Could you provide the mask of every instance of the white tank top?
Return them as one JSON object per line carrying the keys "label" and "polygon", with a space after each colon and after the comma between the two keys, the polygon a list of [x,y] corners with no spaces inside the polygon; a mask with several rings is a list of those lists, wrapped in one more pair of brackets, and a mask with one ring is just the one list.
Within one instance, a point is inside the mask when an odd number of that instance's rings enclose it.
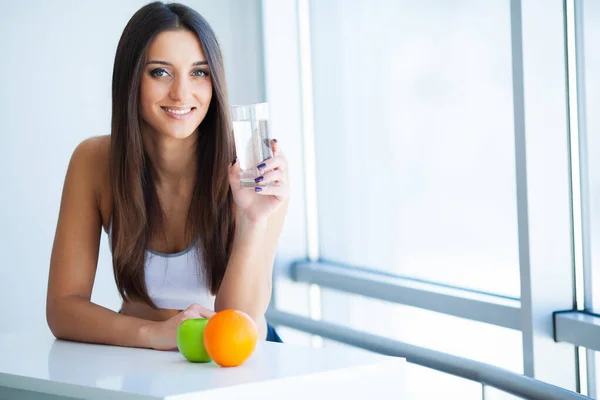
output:
{"label": "white tank top", "polygon": [[[199,265],[197,242],[194,242],[190,247],[178,253],[168,254],[162,253],[149,249],[145,250],[145,279],[149,296],[159,308],[183,310],[192,304],[198,304],[213,311],[214,307],[215,296],[211,295],[204,275]],[[111,247],[111,239],[112,219],[108,229],[109,247]]]}

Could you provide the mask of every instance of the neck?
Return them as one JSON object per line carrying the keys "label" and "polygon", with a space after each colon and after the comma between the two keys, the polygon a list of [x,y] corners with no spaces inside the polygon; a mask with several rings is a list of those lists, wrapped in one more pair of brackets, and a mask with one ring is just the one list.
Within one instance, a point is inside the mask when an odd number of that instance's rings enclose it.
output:
{"label": "neck", "polygon": [[194,180],[197,169],[197,158],[195,148],[198,133],[197,129],[192,135],[182,139],[178,139],[154,133],[155,132],[143,134],[143,141],[146,152],[152,163],[153,169],[152,173],[158,187],[168,187],[177,190],[185,187]]}

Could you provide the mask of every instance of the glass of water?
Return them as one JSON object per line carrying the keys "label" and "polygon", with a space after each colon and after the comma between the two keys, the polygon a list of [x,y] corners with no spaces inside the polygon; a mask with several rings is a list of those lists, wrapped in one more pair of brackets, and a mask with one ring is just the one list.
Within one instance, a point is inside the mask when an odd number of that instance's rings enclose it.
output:
{"label": "glass of water", "polygon": [[232,106],[232,118],[235,144],[238,161],[240,164],[240,178],[242,188],[252,188],[256,187],[255,178],[263,174],[256,167],[267,159],[273,156],[271,142],[271,138],[269,132],[269,118],[268,103],[259,103],[250,105],[238,105]]}

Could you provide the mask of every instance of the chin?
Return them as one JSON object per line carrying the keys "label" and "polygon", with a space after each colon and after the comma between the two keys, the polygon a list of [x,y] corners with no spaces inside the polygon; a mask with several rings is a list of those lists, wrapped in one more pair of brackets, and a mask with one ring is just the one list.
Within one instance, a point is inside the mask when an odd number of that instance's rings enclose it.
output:
{"label": "chin", "polygon": [[158,131],[160,132],[165,136],[175,139],[186,139],[193,135],[197,129],[193,128],[195,129],[183,130],[171,130],[167,129]]}
{"label": "chin", "polygon": [[183,140],[188,138],[196,132],[200,123],[199,121],[197,125],[195,122],[186,124],[153,123],[144,120],[144,124],[149,127],[151,132],[160,137]]}

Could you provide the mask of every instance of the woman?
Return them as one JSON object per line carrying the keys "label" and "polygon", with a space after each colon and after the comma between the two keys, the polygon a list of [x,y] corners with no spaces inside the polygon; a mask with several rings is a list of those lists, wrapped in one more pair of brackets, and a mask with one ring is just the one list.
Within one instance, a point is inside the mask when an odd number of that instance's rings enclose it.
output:
{"label": "woman", "polygon": [[[188,318],[209,317],[222,309],[244,310],[256,322],[261,339],[280,341],[275,331],[267,323],[264,315],[270,301],[272,268],[277,243],[287,211],[289,190],[286,160],[276,141],[272,140],[273,156],[257,167],[261,172],[255,190],[241,188],[230,119],[222,55],[214,33],[204,18],[187,6],[154,2],[140,9],[128,23],[118,44],[113,74],[111,135],[86,139],[75,149],[67,171],[51,259],[47,300],[47,320],[52,333],[58,338],[87,342],[167,350],[176,348],[176,330],[181,321]],[[122,310],[118,313],[90,302],[96,268],[102,227],[109,234],[116,285],[123,299]]]}

